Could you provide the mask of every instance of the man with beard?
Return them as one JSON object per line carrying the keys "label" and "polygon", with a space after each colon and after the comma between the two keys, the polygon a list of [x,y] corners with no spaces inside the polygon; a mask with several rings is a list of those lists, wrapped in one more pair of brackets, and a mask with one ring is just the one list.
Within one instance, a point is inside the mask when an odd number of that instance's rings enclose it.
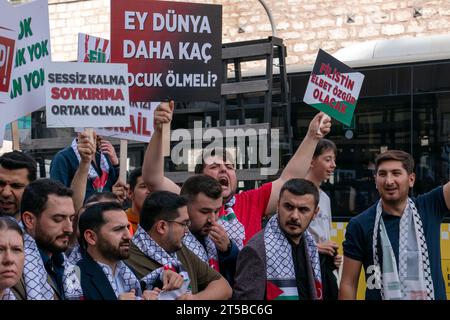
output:
{"label": "man with beard", "polygon": [[188,201],[187,208],[191,225],[189,229],[189,233],[183,238],[184,245],[193,252],[203,261],[222,274],[232,287],[234,277],[236,262],[239,251],[238,247],[228,236],[223,226],[217,223],[218,215],[222,205],[222,188],[218,181],[209,176],[199,174],[188,178],[184,183],[181,189],[181,195],[186,197]]}
{"label": "man with beard", "polygon": [[362,265],[364,267],[367,286],[365,298],[369,300],[446,300],[445,284],[442,273],[440,239],[442,219],[450,212],[450,186],[449,182],[417,197],[409,197],[409,191],[415,184],[414,159],[410,154],[399,150],[389,150],[378,155],[375,161],[375,183],[381,199],[365,211],[350,220],[347,226],[343,245],[344,251],[344,261],[339,295],[340,299],[355,299]]}
{"label": "man with beard", "polygon": [[132,240],[130,251],[130,257],[126,262],[145,285],[147,287],[158,287],[165,291],[162,276],[164,270],[170,269],[183,276],[183,283],[179,289],[171,293],[164,292],[164,298],[168,299],[167,295],[180,300],[222,300],[230,298],[232,291],[226,280],[217,272],[211,268],[183,245],[183,238],[189,229],[190,221],[186,206],[186,199],[174,193],[165,191],[158,191],[151,194],[144,202],[140,217],[140,222]]}
{"label": "man with beard", "polygon": [[[83,259],[76,264],[80,267],[81,273],[81,284],[85,300],[133,300],[141,298],[141,288],[138,279],[125,264],[123,261],[129,257],[129,252],[131,235],[128,229],[129,225],[126,214],[118,203],[111,202],[105,202],[92,205],[87,208],[80,217],[79,223],[80,237],[79,241],[86,252]],[[157,292],[153,293],[146,290],[142,296],[146,300],[156,297]]]}
{"label": "man with beard", "polygon": [[[229,237],[234,240],[240,250],[254,234],[261,230],[263,218],[275,212],[280,189],[287,180],[294,178],[304,178],[307,172],[317,143],[322,138],[331,130],[331,119],[321,111],[311,121],[305,137],[297,150],[281,173],[280,177],[273,182],[265,183],[260,188],[237,193],[237,185],[236,170],[234,160],[227,152],[217,148],[210,150],[204,150],[196,165],[195,172],[205,174],[214,178],[222,185],[223,206],[219,213],[220,222],[224,227]],[[174,182],[164,176],[164,158],[162,154],[162,125],[171,123],[173,111],[173,102],[160,104],[154,112],[154,131],[146,151],[143,164],[143,178],[148,187],[153,190],[164,190],[179,193],[181,189]]]}
{"label": "man with beard", "polygon": [[19,221],[20,219],[20,205],[23,193],[25,188],[28,184],[36,179],[37,166],[35,160],[29,156],[19,151],[11,151],[0,156],[0,215],[7,215],[13,217]]}
{"label": "man with beard", "polygon": [[25,231],[24,236],[25,263],[22,280],[13,288],[16,298],[30,300],[79,299],[83,296],[77,274],[77,267],[65,260],[63,253],[69,246],[69,238],[73,232],[72,222],[75,216],[75,211],[72,196],[72,191],[58,182],[47,179],[40,179],[29,184],[24,191],[21,204],[21,219]]}
{"label": "man with beard", "polygon": [[278,213],[269,220],[265,228],[253,237],[239,254],[234,288],[233,299],[240,300],[314,300],[323,299],[320,263],[317,247],[312,237],[307,230],[310,223],[318,211],[319,194],[318,190],[312,182],[302,179],[292,179],[285,183],[281,189],[278,204]]}

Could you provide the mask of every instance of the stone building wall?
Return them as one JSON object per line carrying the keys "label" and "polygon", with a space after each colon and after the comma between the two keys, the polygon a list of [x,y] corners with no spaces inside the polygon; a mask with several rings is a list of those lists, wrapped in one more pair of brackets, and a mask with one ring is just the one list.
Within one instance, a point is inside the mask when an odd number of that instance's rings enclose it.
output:
{"label": "stone building wall", "polygon": [[[288,49],[288,64],[310,64],[314,61],[319,47],[331,53],[352,44],[370,40],[388,39],[446,34],[450,33],[450,0],[425,1],[415,0],[265,0],[276,22],[277,36],[283,38]],[[52,40],[52,56],[54,61],[65,61],[76,60],[77,52],[77,37],[78,31],[109,39],[110,0],[49,0],[50,24]],[[199,3],[221,4],[223,8],[223,43],[264,38],[271,35],[271,27],[266,12],[257,0],[213,0],[207,1],[195,0]]]}

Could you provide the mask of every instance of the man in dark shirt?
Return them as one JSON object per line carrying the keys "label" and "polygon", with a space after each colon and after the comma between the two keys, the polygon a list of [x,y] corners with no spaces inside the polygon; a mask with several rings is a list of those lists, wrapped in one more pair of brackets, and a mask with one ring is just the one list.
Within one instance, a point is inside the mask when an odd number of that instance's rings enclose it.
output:
{"label": "man in dark shirt", "polygon": [[364,265],[366,281],[366,299],[400,299],[405,300],[446,299],[444,279],[442,275],[440,249],[440,225],[445,215],[450,211],[450,183],[414,198],[409,198],[408,193],[415,183],[414,160],[410,154],[397,150],[390,150],[379,155],[376,160],[375,181],[381,199],[361,214],[351,219],[346,229],[346,238],[343,245],[344,251],[344,262],[339,295],[339,299],[356,299],[356,295],[361,268]]}
{"label": "man in dark shirt", "polygon": [[238,257],[233,299],[240,300],[244,299],[261,300],[288,300],[305,299],[312,300],[323,299],[323,293],[319,255],[316,244],[307,230],[310,223],[318,212],[319,192],[312,182],[304,179],[291,179],[282,186],[278,203],[278,213],[269,220],[264,230],[257,233],[241,251]]}

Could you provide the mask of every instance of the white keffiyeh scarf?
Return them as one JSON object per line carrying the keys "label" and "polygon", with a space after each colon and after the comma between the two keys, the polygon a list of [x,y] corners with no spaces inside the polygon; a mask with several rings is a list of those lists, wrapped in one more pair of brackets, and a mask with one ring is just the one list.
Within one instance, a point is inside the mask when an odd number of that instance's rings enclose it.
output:
{"label": "white keffiyeh scarf", "polygon": [[168,253],[154,241],[142,227],[139,225],[131,241],[138,247],[138,249],[148,257],[162,265],[163,266],[153,271],[141,279],[139,281],[146,283],[146,289],[149,289],[153,287],[156,280],[162,280],[162,275],[164,270],[169,269],[179,273],[183,275],[184,281],[190,281],[188,273],[184,269],[181,263],[178,259],[175,253]]}
{"label": "white keffiyeh scarf", "polygon": [[7,287],[4,291],[2,296],[0,300],[16,300],[16,298],[13,292],[8,288]]}
{"label": "white keffiyeh scarf", "polygon": [[[133,288],[135,291],[135,295],[139,298],[142,294],[141,289],[139,281],[132,271],[128,268],[124,262],[119,261],[116,266],[116,272],[118,273],[118,277],[123,281],[124,287],[124,292],[130,292]],[[110,267],[104,264],[97,262],[102,269],[106,276],[117,298],[119,298],[119,295],[123,292],[120,292],[115,280],[115,276],[113,275]]]}
{"label": "white keffiyeh scarf", "polygon": [[184,245],[203,261],[209,265],[212,268],[219,272],[219,261],[217,249],[214,242],[207,236],[203,239],[205,239],[206,251],[204,246],[200,242],[190,231],[184,238],[183,241]]}
{"label": "white keffiyeh scarf", "polygon": [[[24,273],[23,271],[27,300],[54,300],[54,291],[48,281],[48,275],[45,269],[43,261],[34,239],[26,232],[24,234],[24,246],[25,256]],[[64,297],[67,300],[78,300],[82,298],[83,294],[80,282],[76,272],[76,266],[70,263],[65,258],[64,263],[63,283]]]}
{"label": "white keffiyeh scarf", "polygon": [[244,245],[245,233],[245,228],[238,219],[233,209],[236,199],[234,195],[227,203],[224,204],[225,208],[226,214],[220,217],[219,218],[218,223],[222,225],[230,239],[234,241],[241,251]]}
{"label": "white keffiyeh scarf", "polygon": [[[102,175],[103,176],[99,177],[97,172],[94,167],[90,165],[88,173],[88,177],[92,182],[94,189],[98,192],[102,192],[106,184],[109,175],[109,171],[110,167],[107,160],[105,155],[102,152],[100,155],[100,168],[102,171]],[[79,162],[81,161],[81,157],[78,151],[77,145],[77,141],[75,138],[72,142],[71,147],[75,154]]]}
{"label": "white keffiyeh scarf", "polygon": [[[399,238],[399,263],[397,263],[382,217],[382,204],[381,199],[377,204],[375,224],[374,225],[372,249],[373,249],[373,259],[375,267],[378,271],[377,275],[382,277],[378,279],[378,283],[381,287],[381,295],[384,300],[434,300],[434,290],[429,261],[427,245],[421,219],[413,201],[409,197],[407,205],[400,219]],[[378,252],[381,247],[381,253]]]}
{"label": "white keffiyeh scarf", "polygon": [[75,265],[83,258],[83,256],[81,252],[81,248],[79,244],[77,243],[73,248],[69,255],[66,255],[67,261],[72,264]]}
{"label": "white keffiyeh scarf", "polygon": [[[266,274],[268,283],[267,290],[267,296],[268,300],[274,299],[279,300],[295,300],[299,299],[292,253],[292,247],[285,235],[280,228],[279,224],[278,213],[268,221],[264,231],[264,241],[266,253]],[[313,295],[313,299],[322,299],[322,286],[320,265],[320,261],[316,243],[307,230],[303,234],[304,243],[307,250],[307,266],[310,265],[309,279],[314,279],[314,284],[315,288],[310,288]]]}

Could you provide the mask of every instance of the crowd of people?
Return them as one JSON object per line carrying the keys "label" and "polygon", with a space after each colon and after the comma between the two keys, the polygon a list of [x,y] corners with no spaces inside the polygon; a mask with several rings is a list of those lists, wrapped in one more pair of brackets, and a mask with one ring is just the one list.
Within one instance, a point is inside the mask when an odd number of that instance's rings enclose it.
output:
{"label": "crowd of people", "polygon": [[[259,188],[238,193],[235,163],[230,153],[223,149],[205,150],[197,162],[195,173],[180,186],[165,177],[162,126],[171,122],[173,113],[173,102],[159,104],[154,116],[154,132],[146,150],[142,166],[129,173],[127,183],[119,179],[119,161],[111,143],[95,135],[80,133],[70,146],[57,153],[51,162],[50,179],[37,179],[37,167],[34,159],[22,152],[14,151],[0,155],[0,300],[250,300],[297,299],[306,300],[356,299],[359,277],[363,266],[367,284],[366,299],[446,299],[440,252],[440,224],[450,208],[450,183],[415,198],[408,197],[415,181],[413,157],[409,154],[398,150],[386,151],[375,158],[375,180],[380,199],[369,208],[349,221],[343,246],[344,257],[338,254],[339,245],[331,240],[331,213],[330,197],[321,189],[322,182],[330,178],[336,167],[337,148],[333,142],[324,138],[331,129],[331,119],[320,112],[311,121],[304,139],[277,179],[264,184]],[[262,219],[269,221],[262,227]]]}

